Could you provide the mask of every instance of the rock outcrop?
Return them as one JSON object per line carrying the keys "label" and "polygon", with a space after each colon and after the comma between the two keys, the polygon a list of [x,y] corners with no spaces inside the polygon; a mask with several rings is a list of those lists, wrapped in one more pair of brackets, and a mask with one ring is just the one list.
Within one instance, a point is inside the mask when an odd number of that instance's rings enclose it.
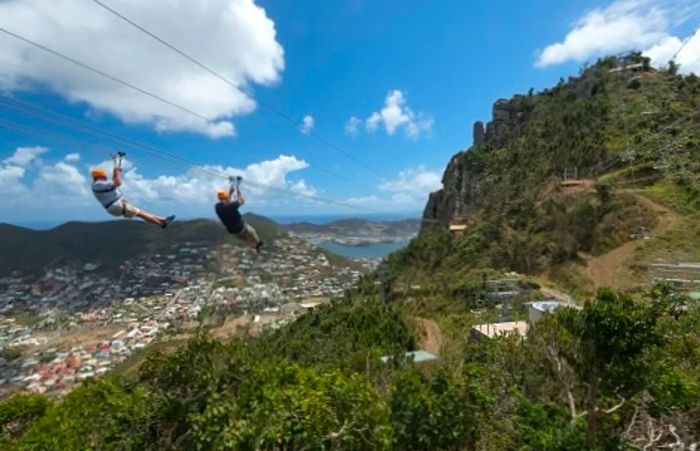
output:
{"label": "rock outcrop", "polygon": [[480,146],[485,144],[485,131],[483,122],[479,121],[475,121],[473,128],[473,147]]}
{"label": "rock outcrop", "polygon": [[510,137],[520,132],[529,120],[532,109],[532,104],[527,101],[528,97],[520,95],[516,95],[510,100],[504,99],[500,99],[495,102],[492,108],[492,120],[486,125],[485,143],[492,143],[501,146],[505,144]]}
{"label": "rock outcrop", "polygon": [[[460,152],[453,156],[444,173],[442,181],[443,189],[431,193],[423,215],[427,219],[436,220],[441,223],[448,223],[460,218],[468,217],[470,213],[470,206],[477,200],[481,190],[480,171],[475,162],[463,157],[469,150]],[[473,128],[473,147],[479,147],[485,145],[492,145],[498,147],[505,145],[509,139],[516,137],[524,128],[531,115],[533,109],[530,96],[515,95],[512,99],[500,99],[494,103],[492,110],[492,118],[485,127],[481,121],[475,122]]]}

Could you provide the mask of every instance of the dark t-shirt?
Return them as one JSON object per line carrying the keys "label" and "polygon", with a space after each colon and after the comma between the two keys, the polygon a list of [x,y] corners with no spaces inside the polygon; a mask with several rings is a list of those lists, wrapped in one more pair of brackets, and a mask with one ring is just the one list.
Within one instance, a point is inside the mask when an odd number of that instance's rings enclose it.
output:
{"label": "dark t-shirt", "polygon": [[215,207],[217,215],[228,231],[235,234],[242,232],[244,228],[244,223],[241,215],[239,211],[240,203],[236,201],[230,202],[218,202]]}

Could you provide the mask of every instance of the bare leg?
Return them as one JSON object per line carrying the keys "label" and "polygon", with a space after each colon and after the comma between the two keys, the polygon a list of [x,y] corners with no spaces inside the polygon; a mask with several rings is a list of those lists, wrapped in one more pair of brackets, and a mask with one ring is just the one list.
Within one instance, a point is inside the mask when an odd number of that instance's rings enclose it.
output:
{"label": "bare leg", "polygon": [[141,210],[137,213],[138,217],[149,223],[156,225],[162,226],[165,220],[164,218],[157,216],[151,214]]}
{"label": "bare leg", "polygon": [[254,248],[256,247],[259,241],[258,237],[255,235],[251,235],[248,237],[248,241],[250,245]]}
{"label": "bare leg", "polygon": [[250,229],[251,233],[249,234],[248,239],[249,242],[253,248],[257,248],[259,241],[260,243],[260,238],[259,238],[256,230],[252,227],[250,227]]}

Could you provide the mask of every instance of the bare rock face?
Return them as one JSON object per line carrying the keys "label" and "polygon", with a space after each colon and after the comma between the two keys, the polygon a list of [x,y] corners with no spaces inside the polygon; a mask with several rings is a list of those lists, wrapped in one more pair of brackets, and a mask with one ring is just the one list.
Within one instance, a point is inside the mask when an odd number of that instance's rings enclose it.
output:
{"label": "bare rock face", "polygon": [[[443,175],[443,189],[431,193],[423,215],[425,219],[444,224],[452,222],[459,218],[469,217],[471,210],[479,206],[485,185],[483,172],[474,159],[465,158],[470,149],[460,152],[453,156]],[[492,144],[498,147],[505,145],[511,139],[517,136],[526,125],[532,113],[533,105],[529,96],[516,95],[511,99],[500,99],[494,103],[492,111],[492,119],[485,125],[479,121],[475,122],[473,128],[473,147]]]}
{"label": "bare rock face", "polygon": [[500,99],[495,102],[492,108],[492,120],[486,125],[485,143],[493,143],[500,146],[505,144],[509,138],[520,131],[525,125],[529,119],[532,108],[529,104],[526,96],[517,95],[510,99]]}
{"label": "bare rock face", "polygon": [[443,176],[443,189],[431,193],[422,218],[434,221],[444,225],[454,221],[458,218],[469,217],[471,206],[478,202],[481,189],[481,181],[480,171],[469,158],[464,158],[465,150],[454,155],[447,167]]}
{"label": "bare rock face", "polygon": [[473,128],[473,146],[482,146],[485,142],[485,131],[483,122],[479,121],[475,121]]}

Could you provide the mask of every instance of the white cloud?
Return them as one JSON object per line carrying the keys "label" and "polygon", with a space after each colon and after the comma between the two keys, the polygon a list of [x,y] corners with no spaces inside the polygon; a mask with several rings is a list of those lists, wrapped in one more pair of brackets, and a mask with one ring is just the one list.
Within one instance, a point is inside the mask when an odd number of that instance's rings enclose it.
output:
{"label": "white cloud", "polygon": [[289,191],[304,195],[314,195],[317,191],[303,179],[294,181],[287,179],[290,173],[307,168],[308,163],[293,156],[280,155],[277,159],[251,164],[244,168],[205,165],[190,167],[184,173],[151,177],[144,176],[138,166],[133,166],[124,172],[123,187],[124,196],[136,203],[144,203],[148,205],[154,202],[166,202],[177,205],[207,207],[216,202],[216,191],[228,187],[227,176],[243,176],[242,189],[247,200],[254,210],[260,204],[275,204],[290,196]]}
{"label": "white cloud", "polygon": [[303,119],[300,127],[300,131],[304,134],[308,134],[313,130],[314,126],[314,118],[310,115],[306,115]]}
{"label": "white cloud", "polygon": [[641,0],[620,0],[603,9],[597,8],[587,13],[577,21],[562,42],[555,43],[548,46],[539,54],[536,65],[542,67],[563,63],[569,61],[583,62],[593,56],[622,51],[646,48],[667,36],[666,29],[669,23],[667,14],[664,8],[649,1]]}
{"label": "white cloud", "polygon": [[421,210],[425,205],[429,193],[438,189],[442,186],[440,173],[428,170],[423,166],[400,171],[396,178],[382,180],[378,187],[379,191],[385,195],[370,195],[349,198],[342,201],[347,204],[359,206],[387,212],[398,211]]}
{"label": "white cloud", "polygon": [[66,155],[65,154],[64,161],[65,161],[69,163],[75,163],[79,161],[80,159],[80,154],[78,153],[70,153]]}
{"label": "white cloud", "polygon": [[401,171],[395,179],[388,180],[384,180],[379,184],[379,189],[392,194],[391,199],[393,203],[404,205],[418,206],[422,207],[425,203],[429,193],[438,189],[442,186],[441,176],[438,172],[427,170],[424,166],[420,166],[414,169],[408,169]]}
{"label": "white cloud", "polygon": [[51,165],[43,165],[34,183],[33,191],[46,201],[55,200],[59,201],[67,198],[69,199],[80,200],[83,205],[86,198],[90,193],[88,187],[88,180],[76,167],[63,161]]}
{"label": "white cloud", "polygon": [[625,0],[616,2],[604,9],[595,9],[589,12],[579,19],[563,41],[547,46],[540,54],[536,64],[541,67],[558,64],[571,60],[581,62],[595,55],[648,47],[666,36],[665,30],[668,25],[667,15],[664,10],[656,6],[649,7],[648,1]]}
{"label": "white cloud", "polygon": [[3,163],[16,166],[25,167],[31,163],[38,159],[39,155],[45,153],[49,149],[39,146],[34,147],[20,147],[16,149],[13,155],[3,160]]}
{"label": "white cloud", "polygon": [[[228,176],[243,176],[242,188],[251,209],[255,210],[264,205],[272,207],[288,203],[292,200],[298,204],[307,204],[314,201],[301,198],[292,198],[288,191],[304,196],[315,196],[319,191],[303,179],[290,180],[290,174],[308,168],[308,163],[293,156],[281,155],[274,159],[258,162],[243,168],[216,166],[194,166],[177,173],[151,176],[143,175],[141,167],[129,160],[125,161],[122,190],[126,198],[144,208],[158,212],[165,208],[192,213],[192,211],[209,212],[216,201],[216,191],[228,186]],[[105,161],[94,164],[85,164],[80,170],[74,163],[80,161],[80,154],[71,154],[71,159],[64,158],[54,164],[39,163],[35,165],[36,174],[32,183],[27,168],[4,162],[0,163],[0,208],[21,204],[28,211],[34,203],[34,199],[46,200],[40,206],[45,209],[58,208],[68,211],[77,207],[100,207],[93,198],[90,188],[89,169],[95,167],[111,168],[111,162]]]}
{"label": "white cloud", "polygon": [[17,166],[0,164],[0,205],[2,204],[1,199],[7,199],[9,204],[19,197],[23,197],[27,193],[27,188],[22,183],[22,179],[27,171],[23,168]]}
{"label": "white cloud", "polygon": [[[700,33],[696,33],[686,44],[676,58],[676,63],[680,65],[679,70],[682,73],[691,73],[700,74]],[[650,58],[654,66],[658,67],[662,67],[667,65],[675,53],[681,48],[682,40],[674,36],[668,36],[655,45],[644,51],[644,54]]]}
{"label": "white cloud", "polygon": [[346,200],[341,201],[349,205],[360,206],[374,206],[385,205],[387,201],[380,198],[374,195],[369,196],[355,197],[346,199]]}
{"label": "white cloud", "polygon": [[402,129],[409,138],[415,139],[419,138],[421,134],[431,131],[434,122],[431,116],[421,112],[417,114],[412,111],[406,104],[406,100],[404,94],[399,90],[392,90],[386,95],[384,106],[379,112],[374,112],[369,116],[365,122],[366,129],[372,133],[382,126],[389,135],[394,135],[398,129]]}
{"label": "white cloud", "polygon": [[441,188],[441,177],[439,173],[435,171],[429,171],[423,165],[415,169],[407,169],[400,172],[397,178],[389,180],[383,180],[379,186],[381,190],[392,192],[417,192],[426,193]]}
{"label": "white cloud", "polygon": [[[126,122],[152,124],[158,131],[190,131],[217,137],[234,135],[235,129],[231,117],[254,111],[254,101],[89,1],[71,0],[48,2],[41,0],[0,0],[0,26],[16,32],[188,108],[212,119],[208,123],[130,89],[86,71],[7,36],[0,39],[0,88],[15,90],[32,90],[36,81],[75,103],[84,102],[92,109],[113,114]],[[195,56],[239,85],[244,86],[254,83],[267,85],[277,82],[284,65],[283,49],[276,39],[275,24],[253,0],[212,0],[205,2],[158,0],[139,2],[124,0],[111,0],[110,5],[185,51]]]}
{"label": "white cloud", "polygon": [[344,127],[346,135],[354,136],[357,135],[359,131],[359,127],[363,121],[355,116],[351,116],[346,123]]}

